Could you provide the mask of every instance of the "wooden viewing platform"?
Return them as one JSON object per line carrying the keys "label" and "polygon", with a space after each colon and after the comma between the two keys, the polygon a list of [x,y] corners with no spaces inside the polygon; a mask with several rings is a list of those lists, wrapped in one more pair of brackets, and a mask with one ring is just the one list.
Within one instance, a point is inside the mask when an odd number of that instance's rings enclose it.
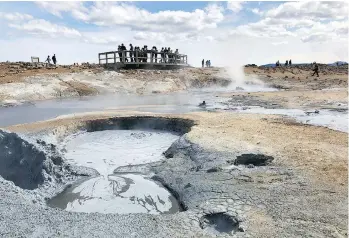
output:
{"label": "wooden viewing platform", "polygon": [[[127,50],[125,51],[113,51],[109,52],[99,53],[99,64],[107,68],[118,69],[122,68],[125,69],[139,68],[156,69],[171,69],[187,67],[189,66],[187,62],[187,55],[182,54],[168,53],[154,52],[150,50],[145,52],[135,51],[131,51]],[[141,56],[143,52],[147,56]]]}

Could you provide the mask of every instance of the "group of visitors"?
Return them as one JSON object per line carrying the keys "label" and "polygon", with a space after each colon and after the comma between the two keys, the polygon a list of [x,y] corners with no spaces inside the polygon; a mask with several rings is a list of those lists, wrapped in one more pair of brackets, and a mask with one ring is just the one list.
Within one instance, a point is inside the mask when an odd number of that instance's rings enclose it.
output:
{"label": "group of visitors", "polygon": [[[131,43],[129,46],[129,50],[127,53],[127,47],[122,44],[118,46],[118,53],[120,61],[121,62],[134,62],[147,62],[148,60],[148,53],[150,56],[150,62],[161,63],[180,63],[180,58],[178,49],[177,48],[174,53],[170,47],[163,47],[159,52],[156,46],[154,46],[150,49],[149,50],[147,45],[145,45],[141,48],[138,46],[133,46]],[[121,51],[126,51],[123,57],[123,52]],[[158,58],[159,53],[160,57]]]}
{"label": "group of visitors", "polygon": [[[318,78],[319,76],[319,67],[317,63],[315,62],[314,61],[311,65],[313,66],[313,72],[312,76],[314,76],[316,74]],[[286,66],[291,66],[292,64],[291,58],[290,60],[286,60],[285,65]],[[281,66],[280,61],[279,63],[279,59],[276,63],[276,67],[277,67]]]}
{"label": "group of visitors", "polygon": [[206,60],[206,63],[204,59],[203,58],[202,63],[202,67],[205,67],[206,64],[206,67],[211,67],[211,61],[210,60]]}
{"label": "group of visitors", "polygon": [[[290,60],[286,60],[285,65],[286,66],[291,66],[292,64],[291,58]],[[276,67],[282,66],[280,62],[279,63],[279,59],[276,63]]]}
{"label": "group of visitors", "polygon": [[[52,56],[52,61],[55,66],[57,62],[55,54]],[[51,59],[49,55],[48,56],[45,62],[47,62],[47,65],[51,65]]]}

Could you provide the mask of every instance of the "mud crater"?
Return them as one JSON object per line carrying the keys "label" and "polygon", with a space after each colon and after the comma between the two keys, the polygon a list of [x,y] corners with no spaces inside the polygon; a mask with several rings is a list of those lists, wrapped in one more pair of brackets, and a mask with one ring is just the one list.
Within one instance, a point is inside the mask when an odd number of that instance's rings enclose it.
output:
{"label": "mud crater", "polygon": [[[75,212],[124,213],[147,213],[152,214],[173,213],[182,211],[187,209],[178,199],[174,190],[162,184],[147,173],[134,173],[132,167],[155,163],[165,158],[162,153],[184,133],[188,132],[194,123],[189,120],[166,118],[142,117],[128,117],[126,118],[114,118],[90,121],[79,127],[79,131],[65,137],[57,147],[63,151],[66,160],[71,164],[92,168],[98,170],[99,176],[85,178],[75,183],[48,201],[49,206]],[[126,169],[121,173],[117,171],[119,167],[123,168],[129,166],[129,173]]]}
{"label": "mud crater", "polygon": [[242,227],[240,227],[240,222],[234,217],[226,213],[221,212],[223,213],[217,213],[207,214],[201,217],[200,222],[200,227],[205,230],[206,230],[210,233],[215,233],[213,234],[221,233],[225,233],[232,234],[238,232],[242,232],[244,231]]}

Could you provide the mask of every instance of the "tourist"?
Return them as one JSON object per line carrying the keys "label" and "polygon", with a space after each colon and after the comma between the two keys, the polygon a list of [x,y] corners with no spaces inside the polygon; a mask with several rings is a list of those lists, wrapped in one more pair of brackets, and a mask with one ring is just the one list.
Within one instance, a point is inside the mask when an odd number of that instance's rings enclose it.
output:
{"label": "tourist", "polygon": [[205,62],[203,58],[202,63],[202,68],[204,68],[204,64]]}
{"label": "tourist", "polygon": [[139,48],[137,45],[134,49],[134,52],[135,62],[139,62],[140,53]]}
{"label": "tourist", "polygon": [[142,52],[143,62],[147,62],[147,49],[145,45],[142,50]]}
{"label": "tourist", "polygon": [[56,65],[56,58],[55,53],[52,57],[52,62],[53,60],[54,65]]}
{"label": "tourist", "polygon": [[[124,55],[123,61],[124,61],[128,62],[127,55],[127,54],[128,53],[124,52],[122,54],[121,52],[121,57],[123,57]],[[122,50],[120,51],[125,51],[127,50],[123,43],[122,42],[120,49]]]}
{"label": "tourist", "polygon": [[288,60],[286,60],[285,65],[286,66],[288,66]]}
{"label": "tourist", "polygon": [[130,48],[129,57],[130,55],[130,61],[133,62],[134,62],[134,58],[135,54],[134,53],[134,49],[132,44],[129,44]]}
{"label": "tourist", "polygon": [[164,51],[164,62],[167,63],[167,58],[168,50],[165,46]]}
{"label": "tourist", "polygon": [[157,57],[158,51],[156,46],[153,46],[153,51],[152,55],[153,53],[153,58],[155,58],[155,63],[157,63]]}
{"label": "tourist", "polygon": [[144,45],[143,50],[143,62],[147,62],[148,56],[148,50],[147,45]]}
{"label": "tourist", "polygon": [[291,67],[292,63],[291,58],[289,61],[289,64]]}
{"label": "tourist", "polygon": [[161,63],[164,63],[164,48],[163,46],[160,52],[161,58]]}
{"label": "tourist", "polygon": [[122,46],[118,45],[118,49],[119,61],[122,62],[122,58],[121,47]]}
{"label": "tourist", "polygon": [[313,77],[316,73],[318,78],[319,76],[319,72],[318,74],[319,68],[316,62],[314,62],[314,67],[313,71],[314,71],[312,75]]}
{"label": "tourist", "polygon": [[180,63],[179,53],[178,49],[176,49],[175,54],[175,60],[176,62],[174,63],[178,63],[179,62]]}
{"label": "tourist", "polygon": [[47,65],[47,66],[50,65],[51,60],[50,56],[48,56],[45,62],[49,63]]}
{"label": "tourist", "polygon": [[172,54],[171,56],[172,51],[171,51],[170,47],[167,48],[168,52],[167,51],[168,55],[168,62],[171,63],[172,61]]}

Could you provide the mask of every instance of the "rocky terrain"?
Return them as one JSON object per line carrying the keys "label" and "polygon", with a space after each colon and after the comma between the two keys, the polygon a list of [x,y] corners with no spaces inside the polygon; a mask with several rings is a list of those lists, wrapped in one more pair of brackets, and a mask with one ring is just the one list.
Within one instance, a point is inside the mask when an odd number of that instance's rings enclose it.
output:
{"label": "rocky terrain", "polygon": [[190,68],[189,69],[153,71],[147,70],[131,70],[107,71],[100,68],[96,65],[65,66],[53,67],[49,68],[43,67],[34,67],[25,63],[5,63],[0,66],[0,72],[4,77],[0,78],[0,105],[6,106],[17,105],[26,102],[30,102],[57,98],[78,97],[90,95],[113,93],[125,94],[134,94],[138,95],[164,93],[186,90],[192,88],[200,88],[214,85],[219,86],[225,86],[230,82],[229,78],[219,76],[220,69],[210,69],[206,70]]}
{"label": "rocky terrain", "polygon": [[[264,237],[348,237],[348,203],[348,131],[318,123],[308,123],[283,115],[270,115],[276,110],[287,112],[295,110],[304,116],[311,115],[321,116],[316,120],[330,119],[332,124],[347,122],[348,92],[348,66],[332,66],[320,65],[320,77],[313,77],[311,66],[299,66],[272,68],[251,66],[243,68],[245,75],[233,74],[236,69],[208,68],[191,68],[167,71],[134,70],[106,71],[96,65],[62,66],[55,68],[35,67],[25,63],[1,63],[0,83],[0,105],[7,106],[39,100],[110,93],[140,95],[156,95],[179,91],[210,88],[203,95],[209,105],[196,112],[164,114],[161,107],[154,105],[157,113],[141,112],[138,105],[129,105],[124,111],[119,108],[61,116],[50,120],[9,126],[0,130],[0,194],[6,194],[0,197],[0,237]],[[148,175],[171,193],[181,207],[180,211],[172,214],[110,214],[75,212],[49,207],[47,201],[82,179],[92,178],[98,174],[95,169],[73,165],[68,161],[64,150],[59,147],[61,141],[77,132],[89,133],[106,130],[116,131],[121,130],[160,130],[178,134],[179,138],[163,152],[164,158],[157,162],[117,167],[113,173],[139,173]],[[246,113],[252,107],[258,108],[259,112]],[[19,107],[1,108],[4,113]],[[189,107],[189,102],[185,102],[181,107]]]}
{"label": "rocky terrain", "polygon": [[[301,237],[347,237],[347,134],[320,127],[304,125],[276,116],[268,116],[220,113],[192,113],[184,115],[158,116],[130,112],[124,113],[117,112],[96,112],[92,114],[79,115],[25,125],[12,126],[7,129],[21,134],[25,133],[30,138],[42,138],[49,135],[59,139],[73,132],[84,128],[90,131],[97,130],[126,128],[154,128],[179,132],[183,135],[164,152],[166,159],[159,163],[118,168],[115,172],[133,172],[154,173],[153,179],[159,181],[175,195],[183,207],[183,212],[165,215],[127,214],[73,213],[47,207],[42,203],[32,200],[30,194],[34,194],[38,200],[43,199],[42,193],[48,197],[52,196],[52,192],[45,190],[45,185],[50,181],[44,180],[36,190],[23,190],[12,183],[1,178],[0,192],[7,195],[1,197],[2,222],[0,226],[1,236],[23,236],[34,235],[38,237],[56,236],[101,237],[119,236],[136,237]],[[2,138],[8,139],[13,138],[2,132]],[[50,157],[46,157],[46,161],[50,161]]]}
{"label": "rocky terrain", "polygon": [[260,79],[275,87],[280,89],[293,90],[299,91],[300,90],[318,90],[328,88],[347,88],[348,80],[348,65],[332,66],[325,65],[323,64],[319,64],[319,77],[315,76],[312,76],[313,72],[313,67],[310,65],[301,65],[274,67],[245,67],[245,74],[253,74],[258,75]]}
{"label": "rocky terrain", "polygon": [[[113,93],[121,93],[141,95],[173,92],[213,86],[226,86],[233,81],[234,76],[229,69],[219,68],[188,68],[177,70],[130,70],[106,71],[94,64],[88,64],[46,67],[44,64],[34,65],[22,62],[23,63],[0,63],[0,106],[7,106],[16,105],[26,102],[30,102],[57,98],[78,97],[90,95]],[[244,71],[247,76],[256,78],[270,87],[292,91],[317,90],[332,88],[347,88],[347,77],[348,65],[336,66],[330,66],[320,65],[320,77],[311,76],[312,72],[311,65],[308,66],[298,66],[273,68],[265,67],[245,67]]]}

